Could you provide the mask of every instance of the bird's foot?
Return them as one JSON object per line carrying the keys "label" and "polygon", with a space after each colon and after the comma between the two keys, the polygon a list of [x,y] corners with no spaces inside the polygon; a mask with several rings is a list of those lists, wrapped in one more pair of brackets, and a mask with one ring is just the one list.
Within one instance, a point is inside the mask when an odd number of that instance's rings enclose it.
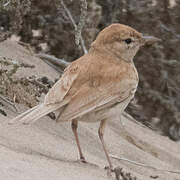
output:
{"label": "bird's foot", "polygon": [[80,157],[80,162],[84,163],[88,163],[85,159],[84,157]]}
{"label": "bird's foot", "polygon": [[93,163],[91,163],[85,160],[85,158],[81,158],[76,162],[82,163],[89,166],[95,167],[99,167],[99,166]]}
{"label": "bird's foot", "polygon": [[104,168],[107,172],[108,180],[114,179],[113,178],[112,174],[114,171],[113,167],[105,166],[105,168]]}
{"label": "bird's foot", "polygon": [[113,167],[107,166],[104,167],[105,170],[113,172],[114,171]]}

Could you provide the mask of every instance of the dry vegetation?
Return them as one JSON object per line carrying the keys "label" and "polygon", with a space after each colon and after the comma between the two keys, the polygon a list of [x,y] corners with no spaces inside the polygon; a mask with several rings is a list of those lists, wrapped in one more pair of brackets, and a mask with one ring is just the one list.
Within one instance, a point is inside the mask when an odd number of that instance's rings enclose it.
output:
{"label": "dry vegetation", "polygon": [[[0,73],[0,100],[2,101],[1,106],[2,106],[4,101],[5,101],[11,105],[13,105],[14,102],[26,105],[26,106],[31,107],[36,106],[39,101],[38,97],[40,97],[42,93],[47,93],[49,88],[55,83],[51,81],[46,77],[38,78],[37,79],[36,75],[27,77],[18,77],[16,76],[16,72],[21,68],[33,68],[36,66],[23,63],[18,63],[18,61],[5,57],[0,57],[0,68],[1,66]],[[6,112],[1,109],[1,112],[6,116]]]}

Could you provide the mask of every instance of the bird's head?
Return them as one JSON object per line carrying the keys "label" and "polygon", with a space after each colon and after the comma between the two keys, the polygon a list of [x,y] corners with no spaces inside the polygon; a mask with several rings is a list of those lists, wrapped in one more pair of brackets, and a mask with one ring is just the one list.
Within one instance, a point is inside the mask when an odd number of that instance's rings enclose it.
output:
{"label": "bird's head", "polygon": [[157,41],[159,41],[159,39],[152,36],[144,36],[140,33],[138,32],[134,29],[128,26],[120,24],[112,24],[101,31],[98,35],[96,39],[92,44],[91,47],[100,51],[103,51],[107,53],[110,53],[115,56],[126,61],[131,62],[136,54],[140,47],[147,43],[148,44],[152,44]]}

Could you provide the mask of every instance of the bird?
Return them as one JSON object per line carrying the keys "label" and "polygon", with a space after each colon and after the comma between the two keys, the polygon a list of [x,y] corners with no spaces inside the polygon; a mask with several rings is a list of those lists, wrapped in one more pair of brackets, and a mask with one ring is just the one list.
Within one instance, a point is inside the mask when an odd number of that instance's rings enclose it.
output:
{"label": "bird", "polygon": [[110,169],[113,169],[112,163],[105,145],[104,138],[103,139],[106,124],[108,120],[113,119],[113,117],[120,117],[125,109],[133,98],[137,89],[139,80],[138,74],[135,66],[133,60],[134,57],[140,48],[146,44],[152,44],[160,40],[153,36],[146,36],[127,25],[116,23],[110,25],[99,32],[95,40],[93,41],[87,54],[82,56],[68,65],[60,79],[59,79],[49,91],[45,97],[42,103],[28,110],[9,121],[9,124],[29,124],[34,122],[51,112],[55,111],[58,112],[56,120],[58,122],[62,122],[71,121],[71,125],[78,149],[81,162],[87,162],[82,152],[77,131],[79,121],[86,122],[100,122],[98,133]]}

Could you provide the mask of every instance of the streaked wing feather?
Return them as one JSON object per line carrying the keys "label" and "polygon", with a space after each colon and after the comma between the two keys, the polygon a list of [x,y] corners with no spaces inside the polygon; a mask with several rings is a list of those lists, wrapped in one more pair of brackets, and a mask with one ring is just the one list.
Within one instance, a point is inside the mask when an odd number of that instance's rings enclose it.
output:
{"label": "streaked wing feather", "polygon": [[73,83],[76,79],[78,77],[79,71],[77,65],[72,63],[72,64],[67,67],[63,75],[62,76],[55,84],[50,90],[46,96],[45,99],[45,104],[49,104],[60,103],[64,98],[70,89]]}

